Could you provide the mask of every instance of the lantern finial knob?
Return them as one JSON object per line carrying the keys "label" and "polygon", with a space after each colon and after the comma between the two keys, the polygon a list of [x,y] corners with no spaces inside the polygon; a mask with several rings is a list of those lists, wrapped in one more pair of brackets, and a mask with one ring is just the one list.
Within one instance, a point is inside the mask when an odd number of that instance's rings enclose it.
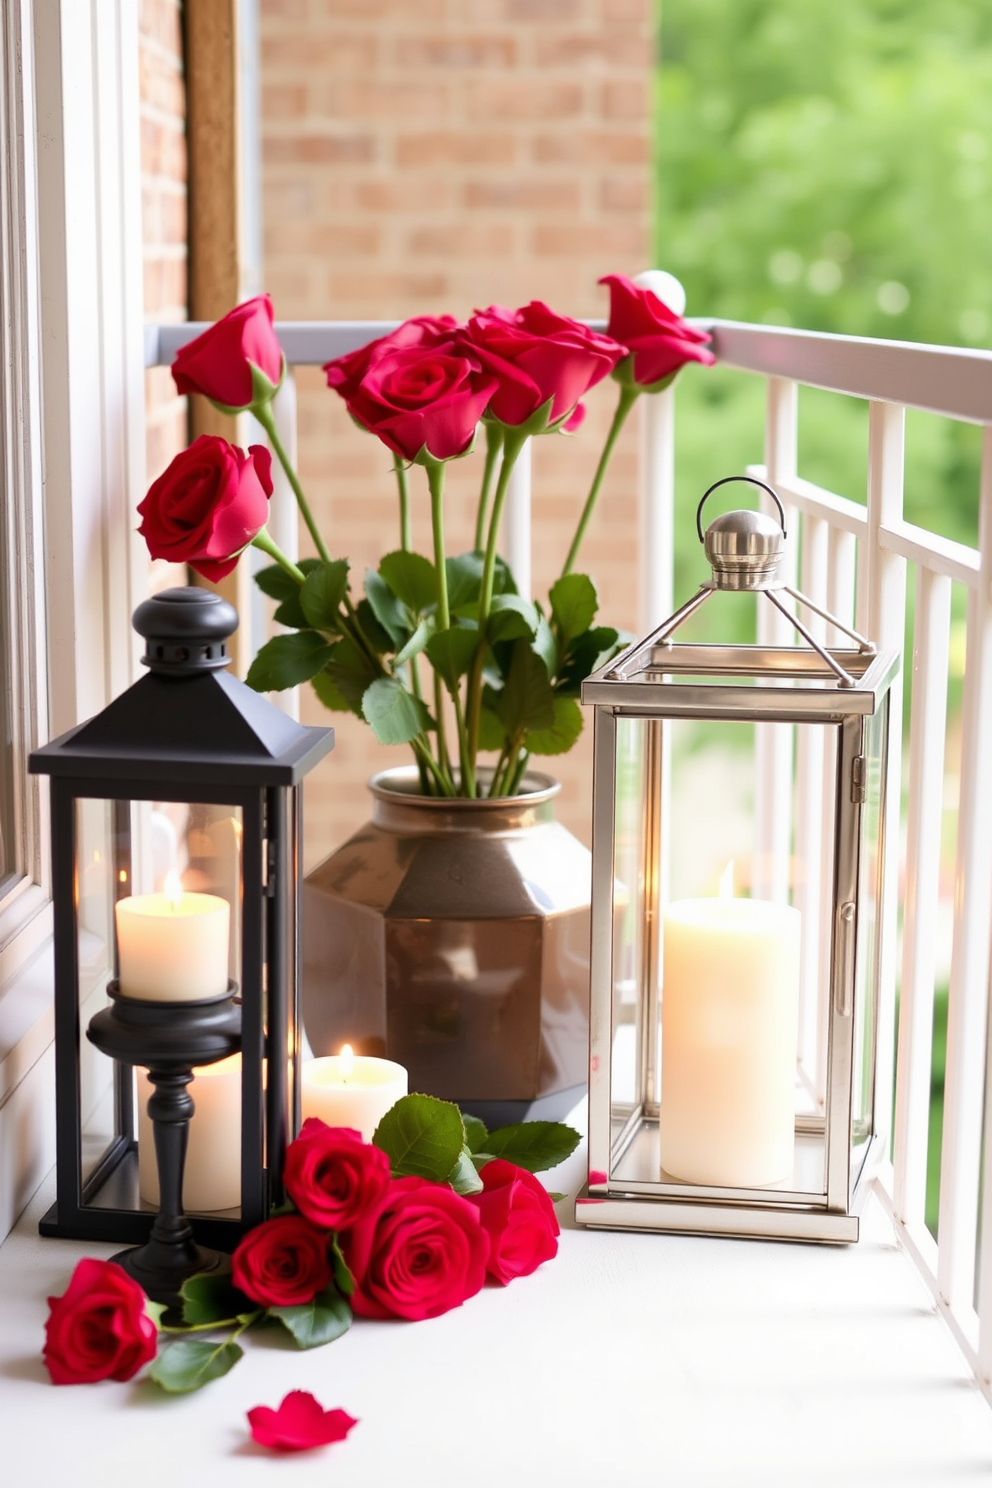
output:
{"label": "lantern finial knob", "polygon": [[195,586],[165,590],[139,605],[133,614],[133,624],[136,631],[146,639],[146,652],[141,661],[152,671],[174,675],[194,675],[229,665],[231,659],[227,652],[226,640],[238,627],[238,616],[234,608],[217,593]]}
{"label": "lantern finial knob", "polygon": [[[701,500],[697,512],[697,530],[713,572],[713,588],[726,590],[762,590],[775,583],[786,535],[784,511],[781,501],[771,487],[750,476],[726,477],[709,488]],[[735,510],[716,518],[703,533],[701,519],[702,506],[713,490],[731,481],[743,481],[760,486],[772,497],[779,511],[780,521],[759,511]]]}

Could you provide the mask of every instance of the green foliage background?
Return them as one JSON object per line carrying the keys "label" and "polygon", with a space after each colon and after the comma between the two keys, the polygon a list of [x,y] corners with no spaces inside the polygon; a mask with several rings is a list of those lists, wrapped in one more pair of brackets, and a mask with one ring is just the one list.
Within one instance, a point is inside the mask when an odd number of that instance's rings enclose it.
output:
{"label": "green foliage background", "polygon": [[[688,313],[903,340],[988,347],[992,322],[992,8],[981,0],[662,0],[657,88],[657,265],[677,274],[688,290]],[[691,525],[691,507],[708,482],[761,458],[763,391],[757,378],[690,367],[680,376],[678,392],[679,593],[692,585],[701,568]],[[961,542],[976,541],[980,430],[911,412],[907,422],[907,516]],[[868,416],[863,405],[836,395],[805,392],[800,406],[800,472],[855,500],[864,500]]]}

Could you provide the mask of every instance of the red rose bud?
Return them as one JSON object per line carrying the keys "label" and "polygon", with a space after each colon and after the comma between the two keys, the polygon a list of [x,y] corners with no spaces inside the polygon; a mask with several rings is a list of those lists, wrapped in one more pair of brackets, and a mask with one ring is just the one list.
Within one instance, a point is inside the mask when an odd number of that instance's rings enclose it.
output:
{"label": "red rose bud", "polygon": [[245,548],[266,524],[272,488],[270,452],[262,446],[252,445],[246,453],[218,436],[202,435],[187,449],[176,456],[163,474],[153,483],[137,510],[143,518],[139,528],[152,557],[188,564],[206,578],[214,582],[232,571]]}
{"label": "red rose bud", "polygon": [[476,357],[445,346],[387,350],[369,365],[347,406],[354,418],[403,459],[412,461],[424,452],[437,462],[464,454],[471,444],[478,423],[497,384],[495,378],[482,371]]}
{"label": "red rose bud", "polygon": [[410,1176],[392,1182],[383,1208],[341,1238],[343,1252],[357,1284],[350,1302],[356,1315],[371,1318],[399,1317],[413,1321],[435,1317],[459,1305],[479,1291],[484,1283],[489,1243],[476,1208],[446,1186]]}
{"label": "red rose bud", "polygon": [[608,332],[627,347],[632,357],[630,380],[641,388],[650,389],[656,384],[671,377],[690,360],[711,366],[717,358],[705,348],[711,339],[708,334],[697,330],[670,309],[647,287],[638,285],[624,275],[607,275],[598,282],[610,286],[610,313]]}
{"label": "red rose bud", "polygon": [[609,337],[597,334],[580,322],[556,314],[544,303],[536,300],[513,312],[494,305],[474,315],[458,338],[499,381],[490,406],[490,415],[513,428],[526,422],[551,399],[549,426],[570,417],[584,394],[609,374],[624,354],[625,348]]}
{"label": "red rose bud", "polygon": [[487,1268],[490,1275],[503,1285],[518,1277],[529,1275],[541,1264],[557,1255],[559,1226],[553,1203],[540,1181],[532,1174],[503,1159],[494,1159],[483,1166],[480,1175],[484,1187],[482,1192],[468,1197],[478,1209],[483,1227],[489,1236],[490,1248]]}
{"label": "red rose bud", "polygon": [[323,365],[328,386],[336,391],[347,401],[354,397],[368,368],[391,350],[405,350],[417,348],[433,348],[451,341],[452,334],[459,326],[454,317],[445,315],[440,317],[425,316],[410,318],[392,332]]}
{"label": "red rose bud", "polygon": [[256,367],[267,383],[266,400],[274,394],[282,378],[283,354],[275,332],[272,302],[267,294],[253,298],[238,306],[178,352],[171,370],[179,394],[200,393],[225,409],[239,410],[250,407],[256,400],[260,390],[257,378],[253,378],[252,367]]}
{"label": "red rose bud", "polygon": [[50,1312],[45,1331],[44,1360],[54,1385],[96,1382],[107,1378],[126,1382],[156,1357],[158,1333],[156,1323],[145,1311],[147,1299],[140,1285],[115,1263],[86,1258],[77,1264],[65,1294],[48,1299]]}
{"label": "red rose bud", "polygon": [[284,1175],[287,1193],[300,1213],[317,1225],[329,1230],[349,1229],[381,1205],[390,1183],[390,1163],[385,1151],[363,1140],[360,1133],[348,1128],[332,1128],[316,1117],[305,1120],[299,1135],[287,1148]]}
{"label": "red rose bud", "polygon": [[327,1235],[301,1216],[292,1214],[277,1217],[264,1222],[248,1233],[239,1244],[232,1257],[232,1273],[234,1284],[252,1300],[264,1307],[294,1306],[307,1303],[329,1286],[332,1277]]}
{"label": "red rose bud", "polygon": [[341,1409],[325,1411],[312,1393],[296,1390],[286,1395],[277,1409],[260,1405],[247,1412],[252,1437],[260,1445],[277,1450],[288,1451],[305,1450],[343,1440],[358,1421]]}

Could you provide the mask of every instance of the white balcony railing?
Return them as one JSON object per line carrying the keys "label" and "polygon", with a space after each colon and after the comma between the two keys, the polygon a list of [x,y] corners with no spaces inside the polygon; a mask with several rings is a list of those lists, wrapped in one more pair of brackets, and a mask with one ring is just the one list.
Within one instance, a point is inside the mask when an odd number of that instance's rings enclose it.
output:
{"label": "white balcony railing", "polygon": [[[885,646],[903,650],[907,617],[907,563],[916,569],[912,651],[892,703],[898,720],[908,686],[910,727],[906,750],[896,728],[890,758],[888,842],[905,846],[889,853],[882,907],[884,934],[876,1109],[881,1122],[892,1107],[892,1070],[897,1067],[892,1158],[877,1170],[874,1187],[988,1396],[992,1377],[992,1202],[981,1206],[981,1193],[992,1194],[992,1101],[986,1101],[992,898],[992,353],[861,339],[720,321],[708,323],[722,364],[766,377],[765,466],[756,469],[780,491],[801,560],[800,585],[810,597]],[[939,1245],[925,1226],[925,1202],[952,584],[967,590],[966,642],[942,1149],[940,1156]],[[906,521],[904,514],[904,428],[906,407],[984,426],[978,548],[952,542]],[[803,479],[797,468],[798,387],[834,390],[869,402],[867,504],[860,505]],[[675,403],[671,392],[643,400],[641,621],[644,632],[671,611]],[[825,820],[814,758],[798,759],[796,804],[782,783],[792,779],[791,763],[774,757],[774,743],[758,743],[759,852],[796,840],[807,863],[816,864]],[[278,332],[290,366],[319,365],[390,329],[382,322],[280,323]],[[507,504],[502,547],[524,593],[530,578],[530,461],[520,458]],[[181,345],[205,327],[176,325],[147,328],[146,364],[168,365]],[[278,500],[272,516],[284,548],[295,551],[295,514],[288,498]],[[295,399],[289,378],[278,415],[295,444]],[[264,613],[257,607],[251,618],[256,646],[264,637]],[[807,1009],[805,1037],[814,1050],[816,1013]],[[818,886],[813,872],[803,891],[810,905],[817,903]],[[778,639],[774,617],[764,640]]]}

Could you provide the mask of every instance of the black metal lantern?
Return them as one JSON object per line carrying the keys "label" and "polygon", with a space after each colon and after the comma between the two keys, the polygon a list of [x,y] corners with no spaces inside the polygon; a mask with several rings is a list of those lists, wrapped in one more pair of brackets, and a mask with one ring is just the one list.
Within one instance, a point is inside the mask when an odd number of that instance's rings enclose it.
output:
{"label": "black metal lantern", "polygon": [[196,587],[166,591],[137,607],[133,625],[146,640],[146,675],[95,717],[31,754],[29,770],[51,776],[52,867],[54,900],[57,1201],[41,1221],[42,1234],[133,1243],[147,1242],[159,1203],[137,1149],[135,1080],[145,1076],[120,1057],[120,1041],[81,1036],[106,1024],[107,1005],[119,993],[128,1008],[149,1009],[137,1048],[160,1028],[189,1028],[212,1003],[240,1004],[240,1053],[215,1063],[239,1044],[236,1031],[204,1044],[203,1069],[193,1069],[189,1156],[186,1201],[196,1240],[228,1250],[281,1199],[281,1172],[286,1143],[298,1127],[300,1105],[297,959],[302,778],[333,748],[333,729],[303,727],[227,672],[226,638],[238,627],[236,611],[216,594]]}

